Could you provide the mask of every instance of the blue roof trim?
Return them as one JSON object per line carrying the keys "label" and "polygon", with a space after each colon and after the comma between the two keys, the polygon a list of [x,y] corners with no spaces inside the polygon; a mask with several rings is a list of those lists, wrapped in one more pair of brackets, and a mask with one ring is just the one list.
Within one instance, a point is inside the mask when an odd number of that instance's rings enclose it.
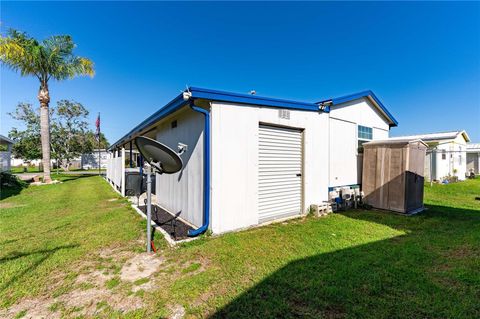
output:
{"label": "blue roof trim", "polygon": [[204,99],[211,100],[229,102],[244,104],[265,106],[310,111],[319,111],[319,106],[315,103],[304,102],[264,97],[248,94],[244,94],[221,91],[207,89],[194,87],[190,87],[189,89],[192,94],[192,98]]}
{"label": "blue roof trim", "polygon": [[[331,101],[333,106],[337,105],[357,99],[365,97],[371,98],[381,109],[391,122],[390,126],[397,126],[398,123],[372,91],[369,90],[341,97],[314,103],[296,101],[265,97],[254,95],[229,92],[193,87],[188,88],[192,99],[201,99],[227,102],[250,105],[254,105],[288,109],[320,112],[319,104],[323,102]],[[163,107],[136,126],[128,133],[109,147],[109,151],[129,141],[135,134],[139,133],[156,122],[171,114],[190,102],[184,100],[183,93],[176,97]],[[331,110],[329,105],[322,111],[327,113]]]}
{"label": "blue roof trim", "polygon": [[[187,89],[191,94],[191,99],[202,99],[235,103],[292,109],[296,110],[313,111],[319,112],[319,106],[315,103],[303,102],[264,97],[248,94],[244,94],[192,87]],[[113,149],[125,143],[133,137],[133,135],[140,132],[146,128],[177,110],[188,103],[188,102],[183,99],[183,92],[166,105],[143,121],[120,139],[109,147],[109,149]]]}
{"label": "blue roof trim", "polygon": [[163,107],[136,126],[128,133],[108,148],[110,150],[115,148],[127,142],[132,138],[134,134],[138,133],[163,118],[171,114],[182,107],[189,103],[183,99],[183,93],[172,100],[167,104]]}
{"label": "blue roof trim", "polygon": [[[332,107],[333,106],[348,102],[358,99],[362,98],[367,97],[371,98],[379,107],[385,114],[387,117],[391,122],[390,126],[397,126],[398,122],[377,97],[371,90],[368,90],[360,92],[340,97],[331,99],[332,103]],[[325,100],[318,103],[329,101],[331,100]]]}

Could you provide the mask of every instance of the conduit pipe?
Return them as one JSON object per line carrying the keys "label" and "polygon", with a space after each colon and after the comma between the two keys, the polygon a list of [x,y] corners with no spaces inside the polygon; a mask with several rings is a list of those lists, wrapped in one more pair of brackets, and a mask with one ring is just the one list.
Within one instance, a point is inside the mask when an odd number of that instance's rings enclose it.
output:
{"label": "conduit pipe", "polygon": [[197,229],[188,231],[188,236],[193,237],[197,236],[203,233],[207,230],[209,226],[210,212],[210,115],[209,111],[195,105],[193,99],[190,103],[190,107],[195,111],[200,113],[204,115],[204,150],[203,187],[203,225]]}

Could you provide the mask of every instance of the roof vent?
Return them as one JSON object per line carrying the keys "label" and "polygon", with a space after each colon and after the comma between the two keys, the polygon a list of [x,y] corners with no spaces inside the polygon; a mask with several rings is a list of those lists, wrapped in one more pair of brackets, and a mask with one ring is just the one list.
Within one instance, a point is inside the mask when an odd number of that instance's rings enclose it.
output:
{"label": "roof vent", "polygon": [[248,93],[251,95],[256,95],[256,91],[254,90],[252,90]]}
{"label": "roof vent", "polygon": [[284,119],[285,119],[289,120],[290,118],[290,111],[286,109],[279,109],[279,118]]}

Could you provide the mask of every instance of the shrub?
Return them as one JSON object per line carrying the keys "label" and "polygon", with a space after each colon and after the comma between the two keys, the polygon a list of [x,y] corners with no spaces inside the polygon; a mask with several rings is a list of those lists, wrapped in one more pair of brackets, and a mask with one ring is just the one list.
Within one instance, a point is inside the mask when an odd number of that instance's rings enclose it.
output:
{"label": "shrub", "polygon": [[26,182],[25,182],[21,180],[17,177],[9,172],[0,172],[0,184],[2,188],[6,187],[11,188],[23,188],[27,186]]}

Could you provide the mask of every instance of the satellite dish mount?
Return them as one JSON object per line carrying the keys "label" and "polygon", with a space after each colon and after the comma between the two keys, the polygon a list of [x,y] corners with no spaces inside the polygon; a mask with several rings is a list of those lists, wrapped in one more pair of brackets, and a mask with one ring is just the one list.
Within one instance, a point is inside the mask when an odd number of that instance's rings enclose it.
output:
{"label": "satellite dish mount", "polygon": [[159,174],[173,174],[179,171],[183,168],[183,162],[179,155],[183,153],[187,150],[187,145],[180,143],[178,144],[179,154],[167,146],[153,139],[143,136],[135,137],[135,145],[143,157],[150,165],[150,169],[146,169],[147,181],[146,179],[147,193],[147,252],[150,253],[152,245],[151,238],[151,173],[155,172]]}

